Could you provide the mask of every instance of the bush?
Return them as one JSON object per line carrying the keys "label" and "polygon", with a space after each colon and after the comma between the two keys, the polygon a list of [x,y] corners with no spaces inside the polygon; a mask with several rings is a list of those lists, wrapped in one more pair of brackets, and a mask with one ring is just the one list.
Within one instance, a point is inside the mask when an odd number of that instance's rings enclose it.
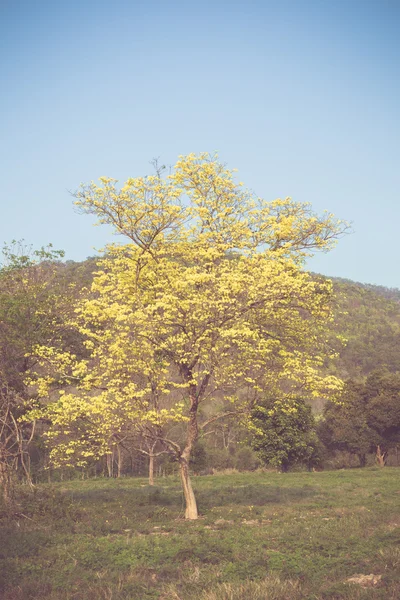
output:
{"label": "bush", "polygon": [[253,471],[257,469],[260,465],[260,461],[255,452],[250,448],[246,446],[242,446],[238,451],[235,456],[235,464],[236,468],[240,471]]}

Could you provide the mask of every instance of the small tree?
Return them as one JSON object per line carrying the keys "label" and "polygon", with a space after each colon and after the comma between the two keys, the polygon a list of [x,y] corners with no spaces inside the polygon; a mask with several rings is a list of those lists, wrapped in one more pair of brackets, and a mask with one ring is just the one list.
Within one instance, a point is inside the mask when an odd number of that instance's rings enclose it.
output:
{"label": "small tree", "polygon": [[400,442],[400,376],[385,370],[380,370],[372,373],[368,376],[364,383],[348,381],[344,388],[340,403],[336,404],[329,403],[324,412],[324,419],[319,426],[319,434],[322,441],[327,447],[333,450],[344,450],[359,456],[360,466],[366,466],[366,453],[375,452],[377,463],[381,466],[385,466],[389,450],[397,446]]}
{"label": "small tree", "polygon": [[259,404],[252,410],[248,426],[250,434],[250,442],[253,448],[265,463],[278,467],[281,471],[286,472],[293,466],[300,463],[310,465],[315,456],[318,443],[318,439],[315,430],[315,422],[310,408],[302,398],[290,398],[276,401],[270,400]]}
{"label": "small tree", "polygon": [[56,293],[55,283],[58,259],[64,254],[60,251],[53,251],[51,245],[36,251],[20,242],[13,241],[10,245],[4,245],[1,252],[0,267],[0,482],[5,503],[10,506],[12,499],[12,471],[18,463],[22,468],[28,482],[32,486],[29,468],[29,458],[27,454],[27,448],[33,436],[33,425],[19,422],[29,406],[30,397],[25,382],[25,377],[30,368],[34,367],[36,360],[33,355],[33,347],[40,343],[48,343],[54,340],[61,317],[59,297]]}
{"label": "small tree", "polygon": [[[247,192],[234,181],[232,173],[213,156],[204,154],[180,157],[174,171],[165,178],[160,168],[150,177],[130,179],[118,190],[115,180],[103,177],[98,185],[94,183],[82,187],[76,194],[77,204],[83,212],[97,215],[99,222],[109,224],[130,241],[127,245],[108,247],[92,286],[90,296],[79,304],[75,321],[69,325],[85,335],[90,358],[84,361],[56,346],[37,350],[43,361],[54,366],[55,377],[42,378],[39,389],[44,397],[54,382],[66,375],[77,382],[77,391],[48,406],[45,413],[56,427],[63,427],[83,414],[103,416],[97,434],[99,439],[108,436],[102,425],[121,412],[130,420],[158,426],[166,422],[186,422],[186,439],[181,444],[162,435],[156,437],[178,460],[186,505],[186,519],[197,519],[198,512],[189,474],[189,460],[202,423],[199,419],[199,406],[222,392],[231,404],[231,411],[244,410],[268,389],[278,400],[285,390],[307,389],[313,395],[336,390],[341,386],[337,378],[320,376],[320,367],[326,351],[324,325],[330,318],[331,282],[310,276],[303,268],[304,258],[317,249],[327,250],[346,226],[327,214],[318,219],[307,205],[295,203],[289,198],[267,202]],[[74,444],[65,447],[65,453],[74,453]]]}
{"label": "small tree", "polygon": [[371,450],[373,434],[369,426],[366,415],[366,400],[363,393],[364,388],[363,384],[351,381],[347,381],[345,385],[341,398],[341,403],[328,402],[324,410],[323,417],[318,426],[318,435],[321,441],[328,450],[333,451],[343,451],[348,452],[357,456],[361,467],[366,466],[366,456]]}
{"label": "small tree", "polygon": [[8,509],[12,508],[14,497],[14,488],[12,475],[12,471],[15,471],[19,463],[22,467],[28,483],[33,488],[29,469],[26,463],[27,457],[27,449],[33,437],[35,427],[19,423],[19,418],[23,413],[25,409],[25,401],[18,393],[7,385],[5,378],[0,375],[0,485],[4,506]]}
{"label": "small tree", "polygon": [[376,461],[381,466],[385,466],[389,451],[400,444],[400,373],[390,373],[384,369],[370,374],[365,383],[365,388],[364,393],[366,400],[366,417],[368,425],[373,433],[371,441],[375,447]]}

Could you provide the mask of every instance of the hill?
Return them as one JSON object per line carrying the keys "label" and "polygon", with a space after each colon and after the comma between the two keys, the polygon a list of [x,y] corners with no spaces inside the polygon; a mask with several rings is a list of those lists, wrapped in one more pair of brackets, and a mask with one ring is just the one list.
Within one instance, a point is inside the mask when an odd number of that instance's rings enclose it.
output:
{"label": "hill", "polygon": [[385,367],[392,372],[398,371],[400,367],[400,290],[359,283],[344,279],[333,278],[335,297],[335,319],[332,330],[341,334],[347,341],[346,346],[340,350],[339,357],[336,363],[336,373],[344,379],[353,378],[364,378],[375,369]]}

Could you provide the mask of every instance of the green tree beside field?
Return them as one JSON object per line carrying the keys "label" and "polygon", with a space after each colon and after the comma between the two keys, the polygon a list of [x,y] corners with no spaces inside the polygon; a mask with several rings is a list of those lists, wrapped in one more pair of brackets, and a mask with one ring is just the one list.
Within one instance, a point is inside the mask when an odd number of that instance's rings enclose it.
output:
{"label": "green tree beside field", "polygon": [[324,412],[324,418],[319,427],[319,435],[326,446],[331,450],[343,450],[358,455],[361,467],[366,465],[366,455],[371,452],[375,452],[377,463],[381,466],[385,466],[389,450],[396,448],[400,443],[400,373],[391,373],[386,370],[379,370],[371,373],[364,382],[347,381],[340,403],[328,403]]}
{"label": "green tree beside field", "polygon": [[250,444],[264,462],[285,472],[297,464],[302,464],[310,468],[318,464],[318,438],[316,432],[315,421],[310,408],[302,398],[289,398],[281,401],[267,401],[261,402],[253,409],[249,420]]}

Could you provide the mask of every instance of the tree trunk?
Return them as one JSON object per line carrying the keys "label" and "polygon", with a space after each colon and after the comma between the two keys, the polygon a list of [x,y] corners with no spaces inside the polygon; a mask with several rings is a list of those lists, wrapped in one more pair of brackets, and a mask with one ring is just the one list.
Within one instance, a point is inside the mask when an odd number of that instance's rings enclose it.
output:
{"label": "tree trunk", "polygon": [[194,520],[198,518],[198,511],[195,497],[189,475],[189,465],[191,453],[194,445],[198,437],[198,428],[197,415],[199,399],[203,397],[208,384],[211,373],[206,374],[198,390],[196,384],[193,380],[192,368],[186,365],[180,365],[180,371],[188,385],[189,396],[190,404],[186,443],[184,448],[179,457],[180,474],[186,506],[185,511],[185,519]]}
{"label": "tree trunk", "polygon": [[188,462],[184,457],[181,457],[179,463],[180,461],[180,474],[184,495],[186,507],[185,512],[185,518],[189,520],[196,520],[198,517],[198,512],[197,505],[191,482],[189,475]]}
{"label": "tree trunk", "polygon": [[197,419],[198,399],[196,385],[191,383],[192,377],[191,371],[187,370],[185,374],[186,378],[189,383],[189,397],[190,401],[189,420],[187,434],[186,445],[179,458],[180,474],[185,501],[186,506],[185,513],[185,519],[194,520],[198,518],[198,512],[197,505],[190,479],[189,474],[189,465],[192,448],[198,437],[198,426]]}
{"label": "tree trunk", "polygon": [[387,457],[387,452],[382,452],[380,446],[381,445],[377,445],[376,452],[376,459],[377,463],[380,467],[384,467],[386,463]]}
{"label": "tree trunk", "polygon": [[154,486],[154,454],[152,450],[150,450],[149,455],[149,484],[150,486]]}
{"label": "tree trunk", "polygon": [[106,459],[107,469],[108,473],[108,477],[111,478],[113,477],[113,455],[111,454],[107,454]]}
{"label": "tree trunk", "polygon": [[0,454],[0,485],[2,492],[2,496],[4,504],[6,509],[12,505],[13,497],[13,489],[11,475],[9,466],[6,460]]}
{"label": "tree trunk", "polygon": [[361,454],[358,454],[359,461],[360,463],[360,467],[363,468],[366,466],[366,455],[363,453],[359,453]]}
{"label": "tree trunk", "polygon": [[119,445],[117,445],[117,477],[120,478],[122,473],[122,456],[121,449]]}
{"label": "tree trunk", "polygon": [[24,457],[24,453],[25,452],[21,451],[20,458],[21,464],[24,470],[28,486],[29,486],[32,491],[34,487],[31,475],[31,462],[29,454],[27,455],[28,457],[28,465],[26,465]]}

